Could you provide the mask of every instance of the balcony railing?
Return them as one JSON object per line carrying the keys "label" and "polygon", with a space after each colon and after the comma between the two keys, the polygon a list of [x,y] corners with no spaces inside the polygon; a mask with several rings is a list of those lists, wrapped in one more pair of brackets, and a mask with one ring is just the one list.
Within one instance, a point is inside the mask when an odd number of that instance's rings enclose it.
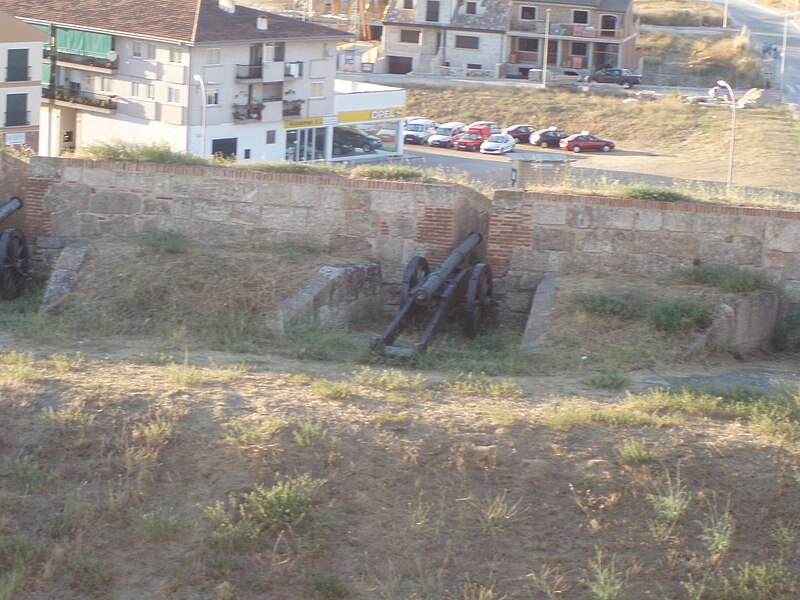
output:
{"label": "balcony railing", "polygon": [[264,108],[264,103],[247,103],[243,104],[233,104],[233,115],[234,121],[256,120],[260,121],[262,118],[262,111]]}
{"label": "balcony railing", "polygon": [[304,100],[290,100],[283,102],[283,116],[300,116],[302,113],[302,109],[305,102]]}
{"label": "balcony railing", "polygon": [[26,126],[30,124],[29,116],[31,111],[7,111],[5,114],[5,127]]}
{"label": "balcony railing", "polygon": [[7,67],[7,73],[5,81],[9,82],[30,81],[30,66],[19,66],[17,67]]}
{"label": "balcony railing", "polygon": [[[72,66],[80,66],[92,68],[115,70],[118,68],[118,59],[113,61],[103,58],[72,54],[61,52],[56,52],[55,57],[58,62],[68,63]],[[52,53],[46,50],[43,57],[47,60],[51,59]]]}
{"label": "balcony railing", "polygon": [[54,93],[48,88],[43,88],[42,93],[43,97],[49,99],[92,107],[113,110],[117,110],[117,103],[114,96],[101,95],[70,88],[58,86]]}
{"label": "balcony railing", "polygon": [[243,80],[261,80],[263,76],[263,64],[252,64],[244,65],[236,64],[236,79]]}
{"label": "balcony railing", "polygon": [[[622,38],[622,31],[618,29],[599,29],[590,25],[571,23],[550,23],[550,35],[559,36],[590,38],[604,37],[605,38]],[[528,32],[544,35],[545,31],[545,22],[541,20],[524,20],[514,16],[511,21],[511,25],[510,29],[513,31]]]}

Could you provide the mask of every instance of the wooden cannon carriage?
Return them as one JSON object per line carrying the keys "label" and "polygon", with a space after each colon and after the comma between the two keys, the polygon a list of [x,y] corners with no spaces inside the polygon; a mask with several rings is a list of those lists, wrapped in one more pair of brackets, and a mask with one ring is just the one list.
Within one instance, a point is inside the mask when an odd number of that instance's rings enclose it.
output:
{"label": "wooden cannon carriage", "polygon": [[[10,300],[19,297],[23,291],[27,280],[30,263],[27,247],[22,232],[12,226],[0,230],[0,300]],[[0,207],[0,224],[13,213],[22,207],[22,200],[17,197],[12,197],[9,202]]]}

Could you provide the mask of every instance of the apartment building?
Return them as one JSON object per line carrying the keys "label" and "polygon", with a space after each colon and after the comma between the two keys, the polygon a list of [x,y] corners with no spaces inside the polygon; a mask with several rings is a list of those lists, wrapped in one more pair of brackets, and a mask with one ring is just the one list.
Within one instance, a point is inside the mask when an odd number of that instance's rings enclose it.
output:
{"label": "apartment building", "polygon": [[503,77],[533,79],[545,67],[554,72],[570,71],[585,75],[605,65],[638,70],[641,54],[636,48],[638,33],[633,19],[632,0],[392,0],[384,16],[384,71],[394,73],[425,73],[479,77]]}
{"label": "apartment building", "polygon": [[20,21],[6,13],[0,11],[0,102],[0,106],[4,112],[0,133],[3,145],[37,151],[39,143],[39,115],[41,100],[42,62],[40,58],[47,36],[40,31]]}
{"label": "apartment building", "polygon": [[[232,0],[154,0],[144,3],[122,0],[116,3],[93,0],[0,0],[0,7],[41,31],[48,37],[42,64],[44,84],[40,154],[59,155],[93,142],[166,143],[174,150],[206,156],[220,154],[244,161],[317,160],[340,155],[359,156],[368,152],[355,144],[336,144],[335,135],[351,133],[339,127],[335,99],[336,45],[350,36],[339,30],[236,5]],[[395,152],[397,135],[383,145],[368,151]],[[384,108],[380,92],[372,97],[375,111]],[[394,118],[394,128],[400,130],[400,118]]]}

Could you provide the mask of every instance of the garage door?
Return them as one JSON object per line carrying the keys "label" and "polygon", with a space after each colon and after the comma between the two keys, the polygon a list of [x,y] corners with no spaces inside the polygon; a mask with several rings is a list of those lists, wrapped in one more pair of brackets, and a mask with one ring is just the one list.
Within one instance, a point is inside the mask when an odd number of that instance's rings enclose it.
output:
{"label": "garage door", "polygon": [[406,74],[412,71],[413,65],[413,59],[409,57],[403,57],[389,56],[389,73],[394,74]]}

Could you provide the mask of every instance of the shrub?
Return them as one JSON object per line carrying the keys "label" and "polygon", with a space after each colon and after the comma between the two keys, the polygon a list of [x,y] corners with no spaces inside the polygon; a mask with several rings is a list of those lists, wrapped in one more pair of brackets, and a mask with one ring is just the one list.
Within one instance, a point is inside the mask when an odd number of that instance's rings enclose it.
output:
{"label": "shrub", "polygon": [[654,328],[671,333],[678,333],[686,331],[701,329],[708,326],[711,321],[708,309],[701,303],[691,300],[678,300],[678,301],[658,303],[650,312],[649,319]]}
{"label": "shrub", "polygon": [[669,202],[682,202],[693,201],[692,197],[685,194],[668,189],[654,186],[637,185],[625,188],[622,192],[622,197],[630,199],[638,199]]}
{"label": "shrub", "polygon": [[761,275],[749,272],[739,267],[731,265],[713,265],[709,264],[683,269],[679,272],[691,281],[698,283],[712,285],[726,292],[747,292],[764,288],[768,285]]}
{"label": "shrub", "polygon": [[585,380],[586,384],[596,388],[611,390],[622,390],[629,386],[631,382],[630,377],[617,373],[601,373],[590,377]]}
{"label": "shrub", "polygon": [[169,145],[164,143],[149,144],[125,144],[120,142],[114,143],[99,142],[81,147],[78,156],[95,160],[135,161],[168,164],[197,165],[205,165],[209,164],[206,159],[184,152],[175,152],[170,149]]}
{"label": "shrub", "polygon": [[296,174],[321,175],[341,175],[344,171],[339,167],[325,164],[297,162],[278,162],[272,163],[267,162],[263,163],[249,163],[245,166],[239,167],[255,171]]}
{"label": "shrub", "polygon": [[385,180],[415,181],[423,179],[425,175],[423,171],[417,168],[400,165],[364,165],[353,168],[350,172],[351,178],[359,178]]}
{"label": "shrub", "polygon": [[648,295],[637,291],[630,290],[619,294],[585,293],[576,295],[573,299],[579,306],[588,311],[603,316],[613,316],[628,319],[645,316],[648,307],[652,300]]}

